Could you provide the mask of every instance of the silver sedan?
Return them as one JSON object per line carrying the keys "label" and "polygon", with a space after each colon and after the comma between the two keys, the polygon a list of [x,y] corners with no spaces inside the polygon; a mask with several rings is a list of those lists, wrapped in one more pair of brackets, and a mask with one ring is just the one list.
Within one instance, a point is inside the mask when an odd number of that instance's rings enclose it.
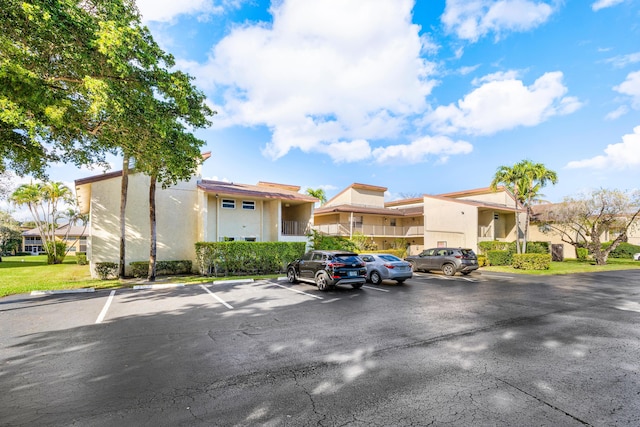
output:
{"label": "silver sedan", "polygon": [[372,254],[359,254],[360,258],[366,263],[367,273],[367,280],[374,284],[379,284],[385,279],[396,280],[399,284],[408,279],[412,278],[413,273],[411,268],[411,264],[391,254],[377,253]]}

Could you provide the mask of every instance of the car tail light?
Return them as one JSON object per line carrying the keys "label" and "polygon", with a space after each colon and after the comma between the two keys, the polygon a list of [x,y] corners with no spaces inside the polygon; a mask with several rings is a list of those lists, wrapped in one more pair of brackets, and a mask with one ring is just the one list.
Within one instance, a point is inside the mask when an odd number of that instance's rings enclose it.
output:
{"label": "car tail light", "polygon": [[346,264],[343,263],[331,262],[327,265],[332,268],[337,268],[344,267]]}
{"label": "car tail light", "polygon": [[461,255],[454,255],[456,256],[454,257],[459,259],[464,257]]}
{"label": "car tail light", "polygon": [[384,264],[384,268],[385,267],[389,269],[394,269],[395,267],[394,265],[388,264]]}

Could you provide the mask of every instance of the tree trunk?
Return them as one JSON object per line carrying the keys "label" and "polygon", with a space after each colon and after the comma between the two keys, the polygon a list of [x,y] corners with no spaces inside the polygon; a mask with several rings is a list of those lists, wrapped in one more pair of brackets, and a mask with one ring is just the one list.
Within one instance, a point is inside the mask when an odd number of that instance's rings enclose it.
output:
{"label": "tree trunk", "polygon": [[157,237],[156,230],[155,194],[156,188],[156,175],[154,174],[150,176],[149,201],[150,227],[150,253],[149,260],[148,281],[155,281],[156,277],[156,241]]}
{"label": "tree trunk", "polygon": [[128,188],[129,155],[125,153],[123,158],[122,179],[121,183],[120,218],[120,237],[119,270],[118,275],[121,279],[125,279],[125,257],[126,221],[125,219]]}

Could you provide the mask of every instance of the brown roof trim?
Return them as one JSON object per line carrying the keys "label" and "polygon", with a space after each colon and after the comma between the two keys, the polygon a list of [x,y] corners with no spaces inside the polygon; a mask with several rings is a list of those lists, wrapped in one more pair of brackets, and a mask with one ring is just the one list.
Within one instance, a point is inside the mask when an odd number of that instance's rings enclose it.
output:
{"label": "brown roof trim", "polygon": [[240,184],[219,181],[205,180],[200,180],[197,187],[210,194],[214,194],[234,196],[241,196],[257,198],[291,200],[316,203],[318,199],[307,195],[296,192],[274,187],[261,187],[256,185]]}
{"label": "brown roof trim", "polygon": [[100,175],[96,175],[89,177],[79,179],[75,180],[75,187],[82,185],[88,184],[101,181],[119,177],[123,175],[121,169],[120,171],[106,172]]}
{"label": "brown roof trim", "polygon": [[420,196],[422,197],[409,198],[405,199],[394,200],[396,201],[385,202],[385,206],[400,206],[408,204],[422,203],[424,200],[424,196]]}
{"label": "brown roof trim", "polygon": [[489,208],[513,212],[526,212],[526,209],[521,208],[519,209],[501,204],[461,199],[443,196],[437,196],[425,195],[425,198],[432,199],[440,200],[452,203],[456,203],[479,207]]}
{"label": "brown roof trim", "polygon": [[486,194],[493,193],[501,191],[505,191],[511,193],[503,186],[498,186],[495,191],[489,187],[486,187],[460,191],[447,193],[438,194],[437,196],[447,197],[454,198],[480,194]]}
{"label": "brown roof trim", "polygon": [[[411,210],[396,209],[371,207],[354,205],[348,205],[326,206],[326,205],[314,210],[314,216],[325,215],[335,213],[357,213],[398,217],[406,216],[411,214]],[[419,213],[423,213],[421,208]]]}

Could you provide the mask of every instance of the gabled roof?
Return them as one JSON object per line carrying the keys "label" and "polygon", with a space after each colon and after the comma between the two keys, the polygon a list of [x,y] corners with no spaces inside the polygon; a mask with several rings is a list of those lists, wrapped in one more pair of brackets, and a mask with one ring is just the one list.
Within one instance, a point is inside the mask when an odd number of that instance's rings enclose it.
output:
{"label": "gabled roof", "polygon": [[383,193],[387,191],[386,187],[377,186],[373,185],[358,183],[353,183],[341,191],[324,204],[331,204],[331,202],[346,192],[351,189],[359,189]]}
{"label": "gabled roof", "polygon": [[305,202],[310,202],[315,203],[319,199],[292,190],[296,186],[290,186],[282,184],[264,183],[261,185],[256,185],[242,184],[218,181],[206,180],[201,180],[197,187],[210,194],[234,196],[239,196],[269,199],[276,199]]}

